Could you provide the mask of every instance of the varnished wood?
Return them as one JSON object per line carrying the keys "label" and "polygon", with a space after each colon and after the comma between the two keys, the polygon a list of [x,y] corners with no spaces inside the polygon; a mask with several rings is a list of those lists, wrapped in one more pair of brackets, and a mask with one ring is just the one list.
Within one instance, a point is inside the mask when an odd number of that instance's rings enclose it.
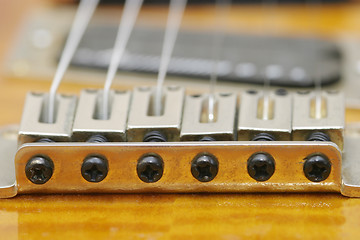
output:
{"label": "varnished wood", "polygon": [[42,235],[47,239],[113,239],[195,239],[259,239],[265,237],[269,239],[356,239],[359,233],[360,209],[359,199],[348,199],[335,194],[219,194],[188,194],[178,195],[172,194],[146,195],[58,195],[20,196],[13,199],[1,200],[0,225],[2,232],[2,237],[16,235],[20,238],[39,239]]}
{"label": "varnished wood", "polygon": [[[262,238],[275,239],[359,239],[360,211],[360,199],[350,199],[337,194],[161,194],[127,195],[26,195],[0,200],[0,239],[122,239],[126,238],[135,239],[258,239]],[[19,123],[25,94],[28,90],[47,91],[49,87],[49,82],[11,80],[0,78],[0,124]],[[49,4],[48,0],[14,0],[10,1],[0,1],[0,58],[3,59],[15,37],[18,28],[27,11],[40,5]],[[359,35],[359,7],[347,7],[339,5],[327,7],[323,12],[322,33],[328,36],[345,30]],[[301,16],[290,23],[283,23],[287,26],[283,33],[293,33],[299,29],[300,34],[306,31],[303,21],[304,15],[293,6],[280,10],[279,16]],[[209,9],[198,7],[188,10],[189,18],[187,24],[198,15],[198,24],[205,26]],[[260,19],[255,7],[248,7],[248,10],[238,10],[239,16],[235,11],[231,13],[231,18],[239,18],[242,14],[251,19]],[[78,93],[85,85],[66,83],[60,88],[62,92]],[[347,121],[360,121],[360,110],[347,110]],[[152,9],[148,14],[154,11],[165,11],[162,9]],[[249,26],[255,26],[253,21]]]}

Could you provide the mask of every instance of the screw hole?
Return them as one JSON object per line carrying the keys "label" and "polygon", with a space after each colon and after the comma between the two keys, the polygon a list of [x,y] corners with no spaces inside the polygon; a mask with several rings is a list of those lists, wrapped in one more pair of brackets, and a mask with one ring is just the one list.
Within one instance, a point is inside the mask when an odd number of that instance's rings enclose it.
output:
{"label": "screw hole", "polygon": [[337,94],[340,92],[337,90],[327,90],[326,92],[329,94]]}
{"label": "screw hole", "polygon": [[301,95],[306,95],[310,93],[310,91],[308,90],[300,90],[296,92]]}
{"label": "screw hole", "polygon": [[166,88],[170,91],[176,91],[180,89],[180,86],[172,85],[174,86],[169,86]]}
{"label": "screw hole", "polygon": [[142,92],[150,91],[151,88],[149,87],[139,87],[138,90]]}
{"label": "screw hole", "polygon": [[61,94],[59,95],[63,98],[68,98],[66,99],[73,98],[73,95],[65,94]]}
{"label": "screw hole", "polygon": [[220,93],[219,95],[222,97],[227,97],[232,96],[232,93]]}
{"label": "screw hole", "polygon": [[115,94],[125,94],[128,92],[125,90],[115,90]]}
{"label": "screw hole", "polygon": [[97,93],[98,90],[96,89],[85,89],[84,91],[88,93],[92,93],[90,94],[94,93]]}
{"label": "screw hole", "polygon": [[31,92],[31,95],[39,97],[43,96],[45,94],[38,92]]}
{"label": "screw hole", "polygon": [[249,89],[251,90],[247,90],[246,93],[253,95],[258,93],[258,91],[253,89]]}
{"label": "screw hole", "polygon": [[277,89],[275,92],[276,95],[280,96],[284,96],[288,95],[288,91],[286,89],[280,88],[281,89]]}

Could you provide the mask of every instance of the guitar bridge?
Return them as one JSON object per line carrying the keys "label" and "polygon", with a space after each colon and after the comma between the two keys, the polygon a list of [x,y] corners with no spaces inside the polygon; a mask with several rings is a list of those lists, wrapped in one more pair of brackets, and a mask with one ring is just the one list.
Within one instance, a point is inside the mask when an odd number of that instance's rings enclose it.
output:
{"label": "guitar bridge", "polygon": [[132,91],[111,91],[109,116],[100,117],[102,90],[83,90],[78,101],[76,96],[57,95],[54,123],[45,122],[48,94],[28,93],[20,127],[12,126],[2,129],[0,136],[0,150],[2,157],[0,164],[0,198],[12,197],[18,194],[41,193],[141,193],[234,192],[340,192],[345,196],[360,197],[360,164],[356,157],[360,154],[357,148],[360,138],[355,134],[344,134],[344,99],[341,93],[323,91],[320,96],[313,92],[290,92],[279,90],[271,92],[252,91],[215,95],[214,119],[208,120],[208,95],[186,95],[184,88],[171,86],[163,89],[162,110],[160,115],[153,114],[154,89],[145,87],[136,88]]}

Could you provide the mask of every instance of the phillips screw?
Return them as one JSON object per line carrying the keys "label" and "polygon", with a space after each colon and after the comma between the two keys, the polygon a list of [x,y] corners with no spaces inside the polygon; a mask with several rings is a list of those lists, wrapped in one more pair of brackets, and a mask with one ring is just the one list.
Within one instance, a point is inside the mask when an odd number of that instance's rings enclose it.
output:
{"label": "phillips screw", "polygon": [[331,171],[331,164],[329,160],[325,156],[320,154],[315,154],[317,155],[311,155],[307,157],[303,167],[304,175],[305,173],[306,178],[313,182],[319,182],[323,181],[327,179]]}
{"label": "phillips screw", "polygon": [[95,182],[93,183],[101,182],[107,176],[108,172],[108,164],[107,160],[103,157],[97,156],[90,156],[84,159],[81,169],[81,173],[84,179],[88,181],[89,182]]}
{"label": "phillips screw", "polygon": [[218,161],[215,156],[205,153],[201,154],[200,154],[194,158],[191,164],[191,172],[194,178],[195,178],[201,182],[208,182],[214,179],[216,176],[218,172],[219,165]]}
{"label": "phillips screw", "polygon": [[266,181],[271,178],[271,177],[274,173],[275,169],[275,162],[273,158],[270,154],[266,153],[255,153],[248,159],[247,168],[248,172],[251,177],[257,181]]}
{"label": "phillips screw", "polygon": [[36,184],[43,184],[47,182],[52,176],[54,168],[53,162],[48,157],[42,156],[35,156],[28,161],[25,168],[26,177],[33,183]]}
{"label": "phillips screw", "polygon": [[161,178],[163,174],[163,170],[164,166],[163,161],[159,155],[155,154],[146,154],[139,159],[137,165],[137,172],[138,176],[143,182],[150,183],[157,182]]}

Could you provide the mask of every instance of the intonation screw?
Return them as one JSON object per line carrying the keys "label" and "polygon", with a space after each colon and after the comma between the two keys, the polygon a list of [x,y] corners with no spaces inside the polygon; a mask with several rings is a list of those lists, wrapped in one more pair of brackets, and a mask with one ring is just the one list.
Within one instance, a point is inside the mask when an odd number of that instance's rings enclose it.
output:
{"label": "intonation screw", "polygon": [[89,182],[100,182],[107,176],[108,172],[108,164],[107,160],[103,157],[97,156],[90,156],[84,159],[81,169],[81,173],[84,179],[88,181]]}
{"label": "intonation screw", "polygon": [[273,158],[270,154],[260,152],[262,153],[256,153],[251,156],[248,160],[247,167],[248,172],[251,177],[257,181],[266,181],[271,178],[271,177],[274,173],[275,169],[275,162]]}
{"label": "intonation screw", "polygon": [[143,182],[150,183],[157,182],[161,178],[163,174],[163,170],[164,166],[163,161],[159,155],[155,154],[146,154],[139,159],[137,165],[137,172],[138,176]]}
{"label": "intonation screw", "polygon": [[307,157],[303,167],[304,175],[305,173],[306,178],[313,182],[320,182],[326,180],[330,174],[331,170],[331,164],[327,157],[321,154],[314,154],[316,155],[311,155]]}
{"label": "intonation screw", "polygon": [[216,176],[218,172],[219,165],[218,161],[215,156],[212,155],[207,153],[197,155],[192,161],[191,166],[191,172],[193,176],[193,177],[202,182],[208,182],[214,179]]}
{"label": "intonation screw", "polygon": [[43,156],[35,156],[28,161],[25,168],[26,177],[33,183],[36,184],[43,184],[47,182],[52,176],[54,167],[53,163],[50,158]]}

